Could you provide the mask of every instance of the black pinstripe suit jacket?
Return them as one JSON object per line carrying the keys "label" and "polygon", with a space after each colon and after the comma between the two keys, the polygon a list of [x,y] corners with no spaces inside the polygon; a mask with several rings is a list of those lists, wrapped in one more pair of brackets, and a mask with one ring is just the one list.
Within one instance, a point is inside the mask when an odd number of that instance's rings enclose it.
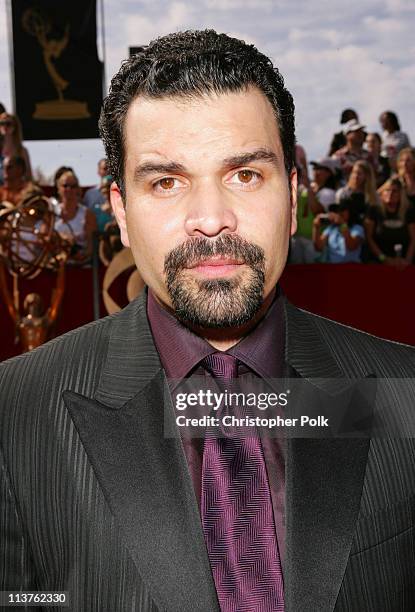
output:
{"label": "black pinstripe suit jacket", "polygon": [[[163,438],[163,406],[164,376],[147,321],[144,298],[140,298],[120,313],[88,325],[55,340],[37,350],[0,365],[1,406],[0,411],[0,589],[65,590],[70,592],[70,610],[81,612],[106,612],[167,610],[178,612],[212,612],[219,609],[204,543],[197,504],[180,440]],[[287,612],[408,612],[415,609],[415,545],[414,541],[415,445],[413,440],[373,439],[293,439],[288,442],[286,462],[286,536],[285,591]],[[380,340],[286,305],[286,359],[298,376],[336,379],[347,387],[360,377],[412,377],[415,369],[414,349]]]}

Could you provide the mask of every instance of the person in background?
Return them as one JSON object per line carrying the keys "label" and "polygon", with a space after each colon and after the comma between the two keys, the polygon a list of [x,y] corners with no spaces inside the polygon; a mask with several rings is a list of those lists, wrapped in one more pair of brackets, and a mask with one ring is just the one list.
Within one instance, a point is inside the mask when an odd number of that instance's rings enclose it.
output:
{"label": "person in background", "polygon": [[[360,222],[360,212],[358,208],[352,200],[344,200],[338,205],[332,205],[328,214],[320,214],[315,217],[313,224],[313,239],[314,245],[317,251],[324,251],[324,261],[331,263],[348,263],[353,262],[358,264],[361,260],[361,251],[364,240],[364,229]],[[323,229],[322,228],[324,221],[328,221],[329,225]]]}
{"label": "person in background", "polygon": [[296,165],[297,169],[300,169],[299,175],[298,177],[299,185],[305,185],[309,184],[308,167],[307,158],[305,150],[301,145],[297,144],[295,146],[295,153]]}
{"label": "person in background", "polygon": [[107,175],[102,179],[100,187],[100,191],[105,201],[99,207],[95,207],[93,212],[94,212],[96,218],[98,230],[100,232],[104,232],[108,224],[114,222],[114,217],[112,212],[112,208],[110,202],[110,190],[111,184],[113,180],[111,175]]}
{"label": "person in background", "polygon": [[2,159],[18,156],[24,159],[26,168],[26,178],[31,181],[32,177],[32,173],[30,159],[28,151],[23,145],[23,141],[21,125],[17,116],[5,112],[0,115],[0,133],[2,137],[2,142],[1,155]]}
{"label": "person in background", "polygon": [[347,184],[336,192],[336,203],[340,203],[344,200],[350,199],[355,194],[360,194],[360,198],[362,202],[360,213],[364,213],[368,207],[377,204],[377,199],[375,177],[371,164],[365,161],[357,161],[353,166]]}
{"label": "person in background", "polygon": [[54,212],[59,212],[58,187],[58,181],[60,177],[63,173],[69,172],[74,173],[73,168],[68,166],[60,166],[56,171],[54,175],[53,182],[53,195],[49,199],[50,204]]}
{"label": "person in background", "polygon": [[403,148],[410,147],[410,143],[407,134],[401,131],[400,124],[397,115],[391,111],[385,111],[380,115],[379,120],[383,130],[382,137],[382,155],[389,159],[391,167],[394,169],[394,164],[398,154]]}
{"label": "person in background", "polygon": [[101,205],[105,203],[105,198],[101,191],[101,182],[103,178],[109,175],[109,171],[107,159],[103,157],[98,163],[97,170],[98,176],[100,177],[100,181],[96,186],[92,187],[85,192],[83,200],[83,204],[88,208],[94,212],[96,209],[99,212]]}
{"label": "person in background", "polygon": [[[3,168],[2,164],[3,158],[1,154],[1,153],[3,146],[3,142],[4,138],[0,129],[0,185],[4,184],[3,183]],[[0,115],[1,115],[6,112],[6,109],[2,103],[0,101]]]}
{"label": "person in background", "polygon": [[403,267],[413,262],[415,253],[415,207],[409,206],[404,188],[398,178],[391,178],[382,185],[378,192],[380,196],[380,205],[369,208],[364,224],[369,255],[369,261],[373,261]]}
{"label": "person in background", "polygon": [[80,193],[79,182],[75,174],[70,171],[66,171],[57,179],[58,198],[59,204],[57,212],[58,216],[55,223],[55,229],[63,238],[73,241],[73,248],[67,263],[82,265],[89,262],[92,254],[93,242],[93,234],[97,229],[96,219],[94,213],[84,206],[80,201]]}
{"label": "person in background", "polygon": [[26,197],[37,194],[42,195],[42,189],[26,178],[26,164],[24,158],[17,156],[4,158],[3,163],[4,182],[0,189],[0,202],[2,207],[18,206]]}
{"label": "person in background", "polygon": [[311,188],[309,195],[311,199],[313,195],[322,208],[321,210],[317,210],[317,206],[315,206],[315,213],[327,211],[329,206],[335,202],[335,198],[337,183],[336,173],[339,167],[335,160],[326,157],[315,161],[311,161],[311,165],[313,169],[313,180],[310,186]]}
{"label": "person in background", "polygon": [[298,180],[297,203],[297,230],[294,236],[292,236],[290,245],[289,262],[294,264],[309,263],[314,263],[318,255],[315,250],[312,238],[312,226],[315,215],[324,211],[324,209],[317,199],[311,187],[308,177],[304,178],[302,174],[302,168],[297,168]]}
{"label": "person in background", "polygon": [[[339,132],[334,134],[328,152],[328,156],[332,156],[335,152],[346,145],[346,139],[344,134],[343,129]],[[355,119],[353,120],[359,121],[357,113],[352,109],[349,108],[342,111],[340,118],[340,124],[343,125],[349,121]]]}
{"label": "person in background", "polygon": [[332,157],[340,163],[343,179],[346,183],[355,162],[360,160],[369,161],[370,159],[369,153],[363,149],[363,144],[365,140],[366,134],[364,130],[366,126],[363,125],[354,119],[352,119],[346,123],[343,131],[346,139],[346,145],[334,153]]}
{"label": "person in background", "polygon": [[381,152],[382,140],[380,135],[376,132],[371,132],[366,135],[366,138],[363,146],[370,156],[374,171],[375,172],[376,188],[380,187],[389,177],[391,172],[389,162],[386,157],[381,156]]}
{"label": "person in background", "polygon": [[398,176],[404,188],[407,197],[410,204],[415,206],[415,158],[414,149],[407,147],[402,149],[398,155],[397,162],[397,168]]}

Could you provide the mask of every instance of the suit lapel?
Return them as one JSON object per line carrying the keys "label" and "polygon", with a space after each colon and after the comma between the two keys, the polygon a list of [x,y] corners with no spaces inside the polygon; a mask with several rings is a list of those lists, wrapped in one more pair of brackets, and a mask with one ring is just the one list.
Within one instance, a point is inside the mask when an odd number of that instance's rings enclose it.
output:
{"label": "suit lapel", "polygon": [[[286,541],[285,586],[286,610],[292,612],[303,610],[310,612],[330,612],[334,609],[347,564],[359,510],[370,440],[362,438],[300,439],[287,439],[286,474]],[[353,378],[363,378],[369,374],[360,371],[344,372],[335,360],[315,322],[315,318],[286,303],[286,361],[294,371],[294,375],[313,380],[310,384],[319,385],[322,393],[349,393],[354,399],[351,407],[357,416],[363,412],[367,415],[372,407],[364,404],[364,395],[350,392],[352,387],[359,384]],[[335,399],[332,404],[335,411]]]}
{"label": "suit lapel", "polygon": [[[132,555],[158,606],[169,610],[194,611],[196,602],[199,611],[218,611],[218,604],[202,533],[198,508],[181,441],[164,437],[164,410],[166,385],[163,372],[147,321],[145,294],[113,319],[107,354],[99,385],[93,399],[66,391],[64,399],[112,511],[123,528]],[[287,612],[333,610],[346,567],[359,508],[369,444],[366,439],[330,440],[293,439],[287,441],[286,474],[286,543],[285,584]],[[353,382],[346,381],[353,373],[345,373],[338,365],[311,316],[286,303],[286,361],[299,377],[320,378],[328,393],[343,386],[345,393]],[[168,420],[173,418],[173,410],[166,412]]]}
{"label": "suit lapel", "polygon": [[69,391],[64,391],[64,400],[90,460],[108,503],[124,532],[126,542],[142,577],[149,586],[156,605],[162,609],[193,612],[197,601],[198,609],[208,612],[218,609],[217,599],[204,542],[197,503],[180,438],[164,438],[164,419],[171,423],[174,416],[172,407],[166,401],[169,397],[166,383],[152,339],[146,316],[145,301],[143,297],[125,309],[119,316],[114,318],[106,361],[94,400]]}
{"label": "suit lapel", "polygon": [[95,399],[99,402],[115,409],[119,409],[137,393],[140,389],[144,388],[161,369],[160,360],[154,344],[146,313],[146,292],[143,292],[139,298],[127,306],[121,313],[114,315],[111,330],[106,358],[95,395]]}

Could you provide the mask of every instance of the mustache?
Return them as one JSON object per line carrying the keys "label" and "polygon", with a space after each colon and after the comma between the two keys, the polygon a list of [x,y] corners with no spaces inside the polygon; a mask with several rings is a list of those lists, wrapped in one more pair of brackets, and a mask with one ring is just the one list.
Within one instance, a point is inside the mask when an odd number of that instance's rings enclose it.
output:
{"label": "mustache", "polygon": [[244,239],[237,235],[226,234],[214,240],[201,237],[194,237],[189,239],[184,243],[173,249],[166,255],[164,263],[164,272],[169,277],[172,273],[176,274],[180,270],[197,265],[201,261],[214,256],[222,256],[242,261],[253,269],[263,271],[265,266],[265,252],[261,247]]}

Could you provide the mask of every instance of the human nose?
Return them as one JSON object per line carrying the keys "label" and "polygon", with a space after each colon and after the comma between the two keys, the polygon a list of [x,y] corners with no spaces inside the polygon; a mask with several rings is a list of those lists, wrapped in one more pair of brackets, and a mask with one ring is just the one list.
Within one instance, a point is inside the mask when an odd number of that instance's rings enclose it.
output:
{"label": "human nose", "polygon": [[185,231],[190,236],[206,236],[211,237],[216,236],[222,233],[231,233],[236,231],[237,227],[237,217],[230,201],[230,196],[224,193],[218,185],[212,185],[208,187],[204,186],[199,188],[196,192],[192,193],[192,202],[185,220]]}

